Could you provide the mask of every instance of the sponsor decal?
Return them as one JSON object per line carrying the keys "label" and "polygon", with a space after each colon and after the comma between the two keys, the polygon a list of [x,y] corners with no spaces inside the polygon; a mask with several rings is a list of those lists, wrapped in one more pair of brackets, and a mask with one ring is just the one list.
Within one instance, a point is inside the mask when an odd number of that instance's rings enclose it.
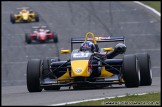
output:
{"label": "sponsor decal", "polygon": [[73,58],[79,58],[84,57],[88,57],[88,53],[74,53],[73,56]]}
{"label": "sponsor decal", "polygon": [[77,74],[78,73],[82,72],[82,69],[78,68],[76,70]]}
{"label": "sponsor decal", "polygon": [[[109,35],[108,37],[95,37],[95,40],[107,40],[111,39]],[[88,40],[93,40],[93,38],[88,38]]]}

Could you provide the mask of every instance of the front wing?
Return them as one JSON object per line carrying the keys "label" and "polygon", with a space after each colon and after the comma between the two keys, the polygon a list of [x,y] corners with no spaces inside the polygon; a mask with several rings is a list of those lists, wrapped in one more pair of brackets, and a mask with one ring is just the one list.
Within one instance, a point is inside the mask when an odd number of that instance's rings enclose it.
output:
{"label": "front wing", "polygon": [[23,16],[19,15],[14,15],[15,17],[15,22],[27,22],[25,21],[30,22],[35,22],[36,21],[35,14],[29,14],[28,19],[26,20],[23,19]]}
{"label": "front wing", "polygon": [[[49,86],[70,86],[78,84],[87,85],[87,86],[92,85],[92,86],[99,85],[105,85],[118,84],[120,85],[124,83],[124,80],[122,79],[122,75],[120,70],[115,68],[115,66],[119,68],[120,68],[122,61],[122,59],[118,59],[118,60],[111,59],[106,62],[114,66],[114,69],[108,66],[111,71],[112,72],[110,72],[106,70],[105,69],[105,68],[107,65],[102,66],[104,69],[101,73],[101,75],[97,77],[88,77],[88,78],[75,81],[75,78],[71,78],[70,73],[70,67],[71,69],[70,65],[67,65],[61,68],[63,68],[66,70],[60,72],[65,72],[61,74],[63,74],[63,75],[57,78],[53,79],[53,78],[51,79],[47,77],[48,78],[41,77],[40,86],[44,87]],[[65,63],[59,63],[59,65],[63,65]],[[92,66],[96,66],[95,64]],[[113,75],[110,75],[111,74]]]}

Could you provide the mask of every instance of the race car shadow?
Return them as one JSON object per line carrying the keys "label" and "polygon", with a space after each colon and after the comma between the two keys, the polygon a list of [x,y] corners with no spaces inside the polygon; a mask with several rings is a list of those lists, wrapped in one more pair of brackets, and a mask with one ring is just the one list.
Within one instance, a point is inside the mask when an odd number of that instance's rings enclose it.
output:
{"label": "race car shadow", "polygon": [[99,88],[87,88],[77,89],[73,89],[71,86],[70,88],[68,87],[58,90],[44,90],[44,92],[56,92],[61,91],[59,92],[64,91],[81,91],[94,90],[101,90],[114,89],[118,89],[125,88],[125,86],[107,86],[109,87]]}
{"label": "race car shadow", "polygon": [[39,42],[41,41],[32,41],[30,44],[26,43],[24,44],[31,45],[35,45],[40,44],[38,45],[43,44],[56,44],[58,43],[54,43],[51,39],[51,41]]}
{"label": "race car shadow", "polygon": [[11,24],[29,24],[34,23],[32,24],[37,23],[39,23],[34,21],[32,22],[18,22],[12,23],[11,21]]}

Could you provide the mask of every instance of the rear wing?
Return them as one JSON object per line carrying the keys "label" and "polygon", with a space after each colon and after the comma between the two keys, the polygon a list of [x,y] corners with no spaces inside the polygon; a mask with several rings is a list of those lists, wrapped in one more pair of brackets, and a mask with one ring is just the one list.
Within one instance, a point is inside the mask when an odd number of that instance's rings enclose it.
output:
{"label": "rear wing", "polygon": [[[112,42],[123,41],[124,43],[124,36],[109,36],[105,37],[97,36],[99,37],[95,37],[96,42]],[[83,43],[85,40],[85,38],[71,38],[71,43]],[[93,39],[92,38],[88,38],[87,41],[93,41]]]}
{"label": "rear wing", "polygon": [[[120,41],[124,43],[125,45],[125,41],[124,36],[104,36],[106,37],[102,36],[96,36],[98,37],[94,37],[96,41],[96,42],[100,43],[98,42],[116,42]],[[89,41],[93,41],[93,38],[88,38],[85,40],[85,38],[83,37],[79,37],[81,38],[71,38],[71,48],[73,51],[73,44],[76,43],[83,43],[85,41]]]}
{"label": "rear wing", "polygon": [[15,8],[18,10],[25,9],[30,9],[30,7],[23,7],[19,8]]}

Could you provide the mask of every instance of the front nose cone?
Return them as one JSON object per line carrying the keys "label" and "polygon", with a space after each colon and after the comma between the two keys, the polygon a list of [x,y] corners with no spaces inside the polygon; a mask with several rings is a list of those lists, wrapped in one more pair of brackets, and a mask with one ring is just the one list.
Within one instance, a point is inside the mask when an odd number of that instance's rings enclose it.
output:
{"label": "front nose cone", "polygon": [[89,77],[90,76],[90,72],[88,72],[88,62],[90,61],[86,60],[74,60],[76,61],[71,61],[72,75],[72,77],[78,77],[82,76],[83,77]]}

